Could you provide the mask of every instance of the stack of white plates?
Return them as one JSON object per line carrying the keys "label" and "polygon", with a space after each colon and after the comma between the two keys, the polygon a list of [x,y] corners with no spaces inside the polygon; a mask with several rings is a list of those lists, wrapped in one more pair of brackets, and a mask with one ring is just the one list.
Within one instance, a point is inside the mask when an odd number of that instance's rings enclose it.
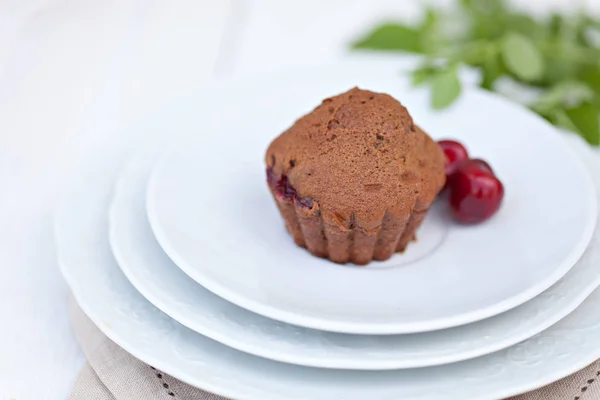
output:
{"label": "stack of white plates", "polygon": [[[468,88],[454,106],[440,113],[430,109],[426,91],[413,89],[390,62],[346,62],[328,67],[219,84],[200,90],[148,114],[146,121],[119,134],[89,137],[73,145],[69,184],[56,218],[56,238],[61,269],[81,308],[105,334],[131,354],[189,384],[235,399],[425,399],[496,399],[533,389],[572,373],[600,357],[600,291],[593,292],[600,283],[600,231],[596,228],[600,161],[580,140],[568,138],[532,113],[491,94]],[[263,156],[269,142],[301,115],[311,110],[322,99],[355,86],[391,94],[407,107],[416,121],[435,138],[452,137],[466,143],[472,154],[489,160],[506,186],[506,198],[499,214],[478,226],[461,226],[448,219],[444,200],[437,201],[408,252],[364,267],[342,266],[315,257],[293,245],[266,187]]]}

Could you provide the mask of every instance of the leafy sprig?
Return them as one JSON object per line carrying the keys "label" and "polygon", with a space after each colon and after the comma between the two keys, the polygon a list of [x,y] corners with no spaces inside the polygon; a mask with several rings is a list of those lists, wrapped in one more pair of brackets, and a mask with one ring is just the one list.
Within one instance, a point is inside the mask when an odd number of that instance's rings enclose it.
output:
{"label": "leafy sprig", "polygon": [[501,81],[506,78],[535,89],[537,96],[527,106],[553,124],[573,131],[579,134],[592,145],[600,146],[600,21],[586,14],[568,15],[554,14],[546,18],[538,19],[510,7],[505,0],[457,0],[457,6],[451,10],[427,9],[422,19],[417,24],[387,23],[381,25],[353,44],[353,48],[381,51],[398,51],[424,55],[424,62],[411,73],[414,85],[428,84],[431,89],[431,103],[434,108],[443,108],[449,106],[461,95],[461,83],[458,73],[459,68],[465,64],[481,72],[479,84],[484,89],[497,91]]}

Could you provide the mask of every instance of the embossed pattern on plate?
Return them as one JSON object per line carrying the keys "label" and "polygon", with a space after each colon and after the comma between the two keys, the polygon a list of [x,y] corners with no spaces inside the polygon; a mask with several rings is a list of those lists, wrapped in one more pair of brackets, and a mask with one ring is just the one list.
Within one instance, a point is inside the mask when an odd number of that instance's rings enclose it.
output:
{"label": "embossed pattern on plate", "polygon": [[267,358],[295,364],[318,367],[366,370],[408,368],[445,364],[488,354],[527,339],[552,325],[572,311],[600,284],[600,263],[594,264],[594,258],[587,254],[556,284],[540,295],[520,306],[494,317],[470,324],[440,331],[417,334],[379,336],[339,334],[303,328],[279,322],[250,312],[224,300],[202,287],[177,268],[161,249],[152,234],[145,213],[145,189],[149,173],[160,151],[150,149],[139,153],[121,174],[110,210],[110,235],[111,247],[120,267],[130,281],[151,303],[176,320],[196,332],[239,350]]}

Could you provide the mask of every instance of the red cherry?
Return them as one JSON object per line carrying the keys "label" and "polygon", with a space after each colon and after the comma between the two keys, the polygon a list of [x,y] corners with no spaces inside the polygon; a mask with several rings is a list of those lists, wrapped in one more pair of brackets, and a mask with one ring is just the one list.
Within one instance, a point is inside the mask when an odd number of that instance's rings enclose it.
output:
{"label": "red cherry", "polygon": [[468,159],[463,161],[459,164],[455,173],[447,177],[446,186],[447,187],[452,185],[458,170],[465,169],[471,169],[469,168],[477,169],[484,172],[494,175],[494,172],[489,164],[485,161],[481,159]]}
{"label": "red cherry", "polygon": [[469,157],[466,148],[460,143],[456,141],[450,140],[441,140],[437,142],[442,149],[445,155],[445,172],[448,179],[457,169],[459,165]]}
{"label": "red cherry", "polygon": [[490,165],[485,161],[484,160],[475,158],[476,159],[469,159],[464,161],[460,164],[458,169],[462,169],[460,170],[472,168],[482,170],[480,171],[486,172],[494,176],[494,172]]}
{"label": "red cherry", "polygon": [[454,216],[459,222],[467,224],[479,223],[488,219],[500,208],[504,195],[504,187],[500,180],[491,173],[491,169],[487,163],[477,160],[469,160],[472,162],[464,162],[456,172],[453,177],[450,194],[450,206]]}
{"label": "red cherry", "polygon": [[290,202],[295,201],[298,205],[307,209],[312,209],[315,201],[310,197],[304,197],[298,196],[296,189],[289,183],[288,175],[282,175],[278,178],[274,172],[272,167],[267,167],[266,174],[268,183],[273,189],[278,200],[284,202]]}
{"label": "red cherry", "polygon": [[276,184],[278,179],[274,172],[273,168],[272,166],[268,166],[266,170],[267,180],[269,186],[274,188]]}
{"label": "red cherry", "polygon": [[292,201],[296,199],[297,193],[295,189],[289,182],[287,175],[282,175],[275,185],[275,192],[277,197],[282,201]]}
{"label": "red cherry", "polygon": [[308,210],[310,210],[313,208],[314,204],[314,200],[310,197],[297,197],[296,199],[296,203],[300,206]]}

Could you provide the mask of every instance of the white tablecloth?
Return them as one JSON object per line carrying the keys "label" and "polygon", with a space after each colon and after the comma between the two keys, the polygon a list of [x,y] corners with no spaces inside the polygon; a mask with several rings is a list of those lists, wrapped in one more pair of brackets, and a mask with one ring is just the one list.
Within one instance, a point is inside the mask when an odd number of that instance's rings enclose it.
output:
{"label": "white tablecloth", "polygon": [[[419,9],[415,2],[392,0],[347,1],[343,0],[288,2],[273,0],[232,0],[228,1],[188,0],[0,0],[0,185],[3,189],[0,198],[0,321],[0,399],[65,399],[84,360],[68,324],[66,308],[67,289],[58,271],[52,242],[50,213],[56,195],[55,168],[56,158],[66,140],[84,133],[102,135],[142,116],[144,111],[208,79],[282,68],[317,65],[345,54],[348,42],[360,32],[385,17],[413,18]],[[568,8],[569,0],[522,1],[529,7],[546,10],[548,3]],[[589,0],[590,5],[599,10],[600,3]]]}

